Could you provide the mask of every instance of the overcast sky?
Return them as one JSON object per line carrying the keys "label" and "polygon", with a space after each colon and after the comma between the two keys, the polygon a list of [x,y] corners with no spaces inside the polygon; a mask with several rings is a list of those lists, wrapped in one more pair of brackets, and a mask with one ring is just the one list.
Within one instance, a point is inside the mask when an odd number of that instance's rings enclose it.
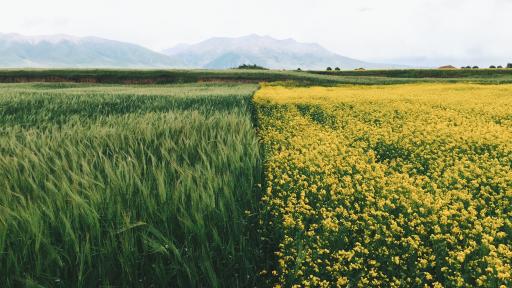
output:
{"label": "overcast sky", "polygon": [[181,1],[161,0],[4,0],[0,9],[0,32],[32,35],[61,33],[82,36],[94,36],[137,43],[155,50],[160,50],[181,43],[194,43],[215,36],[240,36],[254,33],[282,39],[291,38],[304,42],[316,42],[335,52],[350,57],[374,61],[420,61],[423,57],[452,61],[456,64],[471,59],[486,59],[490,61],[512,62],[512,0],[303,0],[261,0],[257,1],[213,0],[185,0]]}

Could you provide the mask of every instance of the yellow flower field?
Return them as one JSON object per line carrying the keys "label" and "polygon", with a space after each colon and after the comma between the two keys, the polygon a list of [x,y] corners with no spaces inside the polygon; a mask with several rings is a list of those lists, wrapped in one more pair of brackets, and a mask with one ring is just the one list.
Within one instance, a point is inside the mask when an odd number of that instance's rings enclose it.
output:
{"label": "yellow flower field", "polygon": [[409,84],[405,85],[292,88],[265,86],[254,96],[265,153],[266,192],[262,200],[265,208],[262,220],[268,229],[266,236],[279,244],[275,248],[276,262],[269,274],[276,286],[329,287],[512,287],[512,85],[440,84]]}

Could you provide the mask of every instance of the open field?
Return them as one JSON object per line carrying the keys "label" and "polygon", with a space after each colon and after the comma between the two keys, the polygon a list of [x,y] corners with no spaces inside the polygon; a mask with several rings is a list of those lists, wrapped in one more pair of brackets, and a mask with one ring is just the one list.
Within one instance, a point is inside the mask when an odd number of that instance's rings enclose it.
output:
{"label": "open field", "polygon": [[512,69],[485,69],[463,70],[432,70],[426,69],[416,70],[412,69],[406,70],[379,70],[357,71],[301,71],[253,70],[139,70],[79,69],[56,69],[46,70],[42,69],[22,70],[11,69],[9,70],[0,70],[0,83],[33,82],[67,82],[121,84],[165,84],[211,82],[247,82],[251,83],[268,82],[283,82],[287,85],[309,86],[313,85],[330,86],[344,84],[359,84],[366,85],[395,84],[425,82],[471,82],[489,84],[495,84],[512,83]]}
{"label": "open field", "polygon": [[44,82],[0,84],[0,287],[269,287],[490,287],[512,287],[512,84],[512,75],[488,76],[474,72],[454,78],[413,77],[392,70],[371,76],[325,75],[308,72],[262,71],[40,70],[0,70],[0,82]]}
{"label": "open field", "polygon": [[254,285],[249,275],[256,275],[259,255],[252,214],[258,202],[259,193],[254,189],[260,180],[261,162],[258,143],[251,119],[251,95],[258,86],[250,84],[198,84],[147,86],[33,83],[35,84],[0,84],[0,282],[2,287],[97,287],[101,286],[144,287],[230,287]]}
{"label": "open field", "polygon": [[276,264],[273,271],[263,271],[281,287],[330,287],[512,287],[512,85],[410,84],[385,86],[347,86],[335,88],[290,88],[265,85],[255,96],[260,132],[265,149],[265,194],[262,199],[264,210],[260,217],[266,224],[265,236],[275,243]]}
{"label": "open field", "polygon": [[503,78],[503,79],[512,77],[512,69],[508,69],[504,68],[505,69],[404,69],[382,70],[370,70],[356,71],[352,70],[338,71],[315,71],[314,73],[327,75],[350,76],[373,76],[378,77],[401,78],[469,78],[480,79],[491,78],[498,79]]}

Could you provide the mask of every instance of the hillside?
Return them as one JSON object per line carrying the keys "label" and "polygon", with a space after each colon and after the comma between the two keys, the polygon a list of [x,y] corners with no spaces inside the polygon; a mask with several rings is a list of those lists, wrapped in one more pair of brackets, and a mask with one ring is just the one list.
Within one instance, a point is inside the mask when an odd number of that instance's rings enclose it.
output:
{"label": "hillside", "polygon": [[352,69],[360,67],[371,68],[389,68],[396,67],[396,65],[390,65],[369,63],[336,54],[315,43],[301,43],[291,39],[280,40],[267,36],[252,35],[234,38],[219,37],[209,39],[193,45],[181,44],[172,48],[161,51],[176,60],[182,60],[186,67],[194,68],[222,69],[236,67],[242,64],[255,64],[273,69],[295,69],[299,68],[303,69],[322,70],[329,66],[333,67],[340,67],[344,69]]}
{"label": "hillside", "polygon": [[94,37],[77,37],[65,35],[60,35],[38,36],[33,37],[16,34],[0,34],[0,67],[120,67],[142,68],[147,67],[177,67],[181,66],[180,60],[173,60],[166,56],[138,45]]}

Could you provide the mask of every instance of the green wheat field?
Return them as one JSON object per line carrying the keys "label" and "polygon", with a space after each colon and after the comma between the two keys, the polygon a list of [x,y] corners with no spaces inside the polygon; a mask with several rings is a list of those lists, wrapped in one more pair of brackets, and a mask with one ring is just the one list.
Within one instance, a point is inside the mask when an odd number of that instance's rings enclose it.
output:
{"label": "green wheat field", "polygon": [[258,193],[254,190],[260,182],[261,162],[258,143],[251,119],[251,96],[258,86],[250,84],[192,84],[151,86],[89,85],[69,84],[2,84],[0,90],[0,228],[0,286],[67,287],[129,286],[138,285],[142,287],[243,286],[253,285],[247,275],[257,274],[258,257],[250,214],[256,207]]}

